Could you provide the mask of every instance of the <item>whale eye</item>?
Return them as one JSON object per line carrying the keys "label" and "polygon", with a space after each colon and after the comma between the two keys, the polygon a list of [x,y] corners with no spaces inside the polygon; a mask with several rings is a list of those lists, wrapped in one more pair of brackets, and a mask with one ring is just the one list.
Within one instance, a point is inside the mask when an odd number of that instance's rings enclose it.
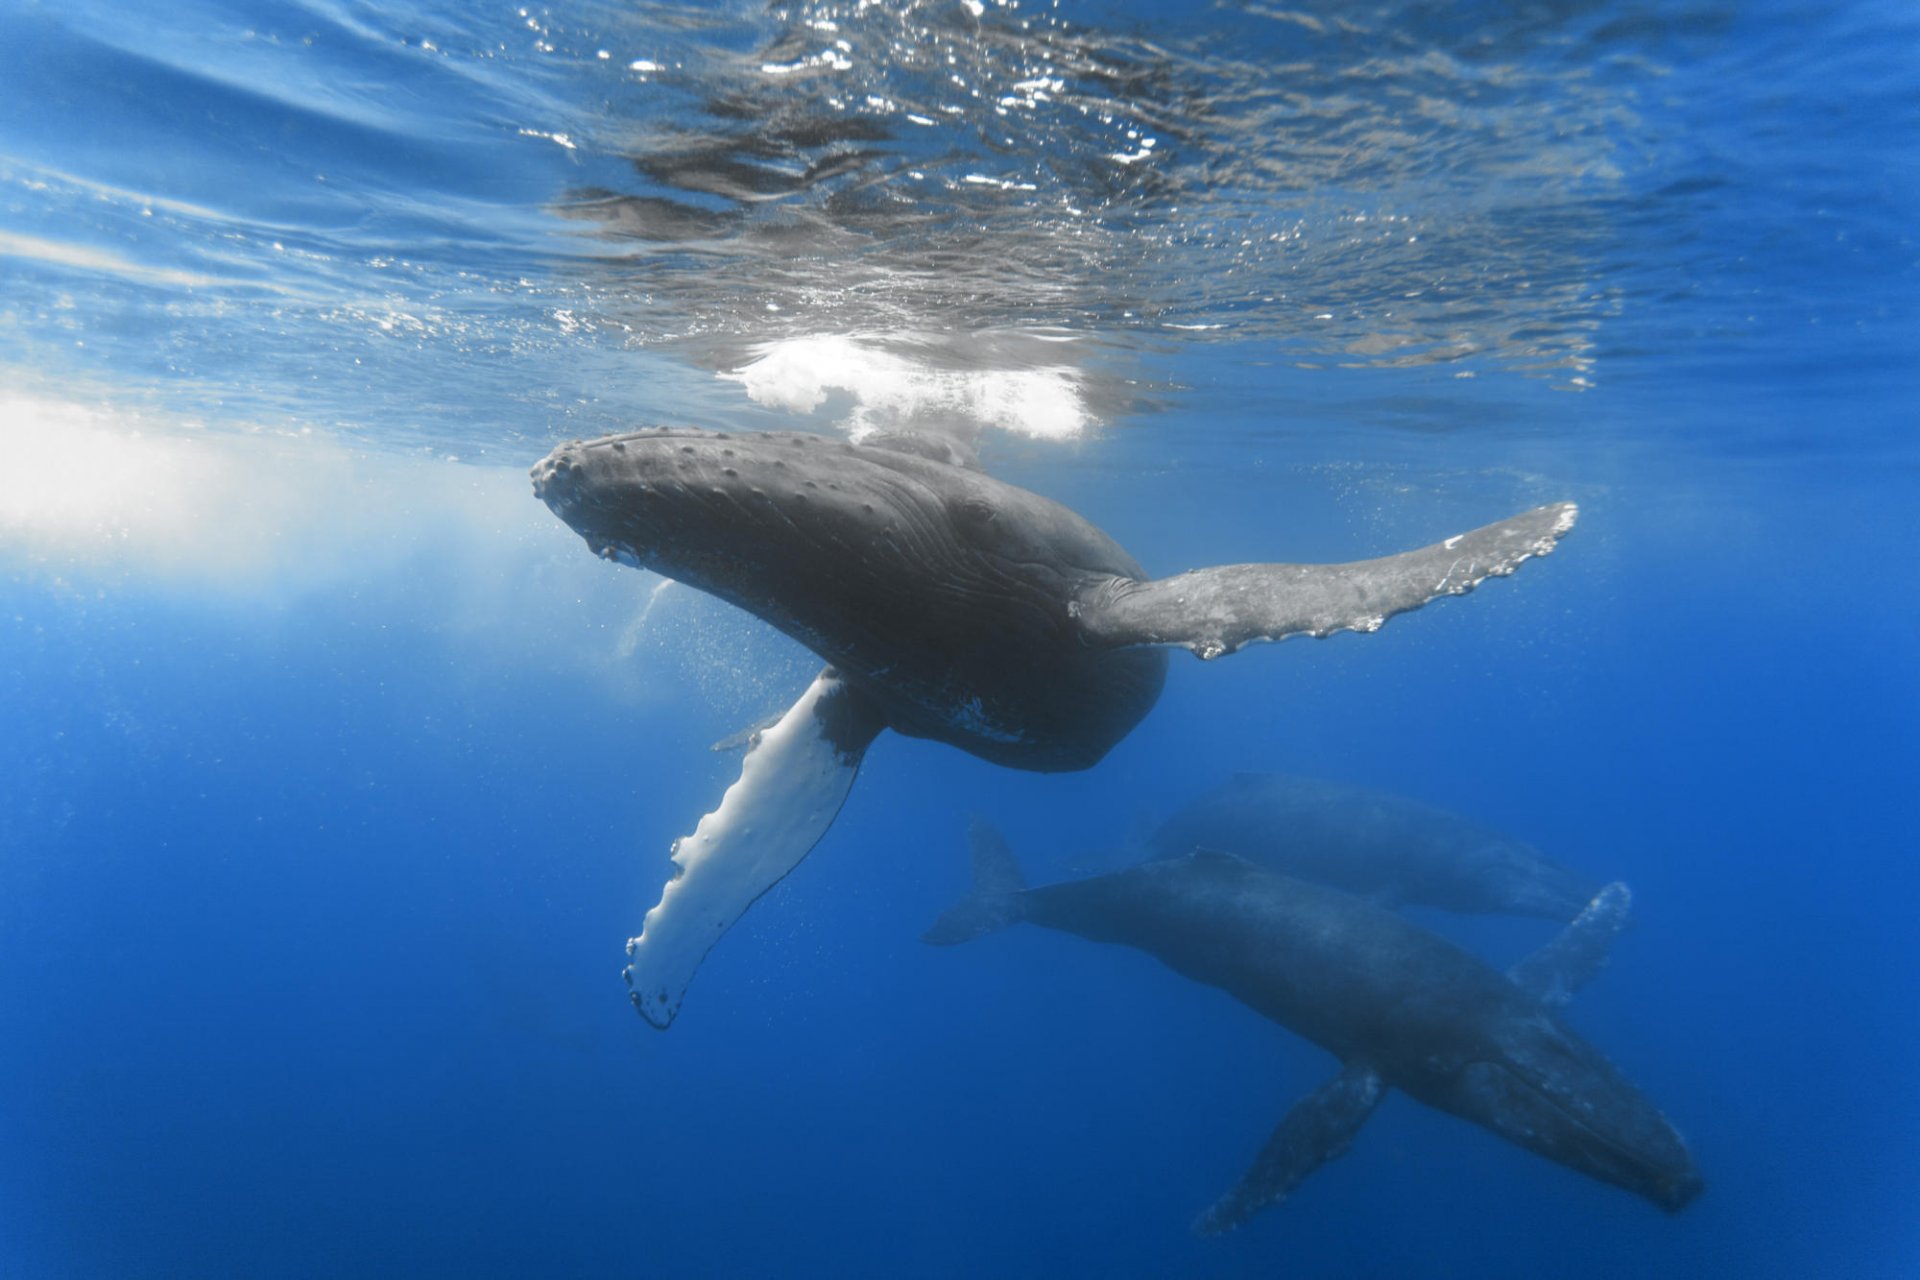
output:
{"label": "whale eye", "polygon": [[976,498],[962,499],[957,505],[956,515],[967,523],[975,525],[984,525],[993,521],[997,515],[997,510],[990,502]]}

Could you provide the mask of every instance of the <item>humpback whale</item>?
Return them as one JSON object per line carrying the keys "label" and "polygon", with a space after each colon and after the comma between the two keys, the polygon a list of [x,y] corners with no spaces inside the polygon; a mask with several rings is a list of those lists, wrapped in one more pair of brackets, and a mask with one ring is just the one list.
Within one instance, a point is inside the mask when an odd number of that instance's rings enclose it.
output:
{"label": "humpback whale", "polygon": [[838,813],[868,746],[883,729],[949,743],[991,762],[1037,771],[1081,770],[1098,762],[1153,706],[1165,681],[1167,645],[1211,659],[1256,642],[1377,629],[1387,617],[1457,594],[1549,551],[1576,519],[1572,503],[1545,506],[1402,555],[1340,565],[1236,564],[1153,579],[1108,535],[1059,503],[987,476],[951,444],[911,435],[847,444],[815,435],[662,428],[561,445],[531,470],[535,493],[599,555],[669,576],[746,609],[808,647],[829,665],[783,718],[758,734],[722,803],[673,847],[674,874],[628,947],[627,978],[635,1006],[658,1028],[671,1025],[698,964],[730,925],[807,854]]}
{"label": "humpback whale", "polygon": [[1178,857],[1200,847],[1239,855],[1270,869],[1365,896],[1387,905],[1416,904],[1463,913],[1511,913],[1567,921],[1582,912],[1601,885],[1552,861],[1531,845],[1500,834],[1459,815],[1402,796],[1326,780],[1270,773],[1242,773],[1195,799],[1147,837],[1149,857]]}
{"label": "humpback whale", "polygon": [[1672,1212],[1683,1208],[1704,1186],[1690,1154],[1665,1117],[1597,1051],[1567,1027],[1554,1011],[1601,968],[1631,902],[1624,884],[1607,885],[1557,938],[1503,975],[1469,953],[1391,911],[1355,896],[1274,872],[1234,855],[1202,850],[1087,879],[1029,889],[999,833],[976,819],[972,833],[974,890],[922,935],[933,945],[954,945],[1022,921],[1147,952],[1187,978],[1213,986],[1341,1058],[1342,1070],[1285,1115],[1242,1179],[1194,1223],[1201,1235],[1225,1232],[1280,1201],[1321,1165],[1343,1154],[1390,1086],[1590,1177],[1627,1189]]}

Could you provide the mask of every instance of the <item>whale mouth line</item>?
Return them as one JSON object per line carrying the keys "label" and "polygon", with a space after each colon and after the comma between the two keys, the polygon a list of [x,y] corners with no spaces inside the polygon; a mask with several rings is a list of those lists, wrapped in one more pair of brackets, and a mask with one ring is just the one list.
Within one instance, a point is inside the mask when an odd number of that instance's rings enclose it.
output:
{"label": "whale mouth line", "polygon": [[1549,1093],[1520,1074],[1509,1064],[1489,1059],[1476,1059],[1466,1064],[1470,1067],[1479,1066],[1498,1071],[1514,1085],[1536,1099],[1554,1113],[1564,1118],[1597,1141],[1625,1155],[1627,1150],[1613,1139],[1595,1129],[1564,1106]]}
{"label": "whale mouth line", "polygon": [[[1484,1059],[1476,1059],[1467,1066],[1479,1065],[1497,1070],[1509,1081],[1613,1157],[1630,1167],[1642,1167],[1654,1164],[1644,1153],[1599,1130],[1505,1063]],[[1656,1164],[1654,1177],[1663,1184],[1671,1183],[1677,1186],[1691,1181],[1694,1176],[1689,1169],[1670,1170]]]}

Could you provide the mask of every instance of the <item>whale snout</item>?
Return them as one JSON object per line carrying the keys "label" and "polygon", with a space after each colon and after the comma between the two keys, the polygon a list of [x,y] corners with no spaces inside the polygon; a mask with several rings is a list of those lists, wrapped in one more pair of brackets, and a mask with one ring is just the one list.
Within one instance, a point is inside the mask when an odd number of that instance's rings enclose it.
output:
{"label": "whale snout", "polygon": [[530,473],[535,495],[558,513],[564,514],[563,508],[570,508],[578,500],[584,473],[578,454],[582,442],[572,441],[559,447],[531,468]]}
{"label": "whale snout", "polygon": [[864,637],[898,628],[919,645],[944,628],[901,602],[930,575],[943,583],[933,607],[962,609],[961,623],[980,625],[963,599],[978,571],[969,544],[956,532],[937,487],[927,479],[928,463],[898,452],[858,452],[854,446],[800,433],[731,433],[689,428],[644,428],[634,432],[559,445],[529,472],[534,492],[597,556],[660,574],[727,600],[810,640],[849,631]]}
{"label": "whale snout", "polygon": [[1649,1187],[1644,1193],[1660,1207],[1670,1213],[1677,1213],[1698,1197],[1705,1188],[1705,1180],[1696,1167],[1688,1166],[1660,1171],[1652,1176]]}
{"label": "whale snout", "polygon": [[753,558],[753,540],[766,537],[753,518],[767,503],[766,487],[786,464],[760,456],[767,450],[723,433],[671,428],[649,428],[621,435],[562,443],[529,470],[535,495],[582,538],[596,555],[645,567],[689,582],[704,583],[706,569]]}
{"label": "whale snout", "polygon": [[1597,1053],[1551,1030],[1522,1045],[1504,1062],[1477,1062],[1461,1070],[1447,1108],[1476,1121],[1513,1142],[1581,1172],[1644,1197],[1668,1212],[1677,1212],[1699,1195],[1705,1184],[1687,1147],[1664,1116]]}

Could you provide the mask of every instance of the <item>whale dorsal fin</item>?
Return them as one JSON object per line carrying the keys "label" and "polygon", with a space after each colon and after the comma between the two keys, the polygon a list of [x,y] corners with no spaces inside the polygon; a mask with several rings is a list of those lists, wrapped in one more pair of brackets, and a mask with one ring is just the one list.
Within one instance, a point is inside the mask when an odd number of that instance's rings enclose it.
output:
{"label": "whale dorsal fin", "polygon": [[1336,1077],[1296,1104],[1282,1120],[1240,1182],[1200,1216],[1193,1226],[1197,1234],[1212,1236],[1236,1228],[1261,1211],[1281,1201],[1318,1167],[1344,1154],[1357,1133],[1385,1095],[1386,1085],[1377,1071],[1363,1063],[1349,1063]]}
{"label": "whale dorsal fin", "polygon": [[1240,564],[1201,569],[1164,579],[1140,581],[1117,577],[1101,578],[1082,590],[1069,606],[1087,643],[1099,647],[1180,645],[1209,660],[1253,643],[1304,635],[1323,637],[1342,631],[1373,632],[1388,618],[1443,596],[1464,594],[1488,577],[1508,575],[1527,558],[1547,554],[1576,521],[1577,508],[1570,502],[1530,511],[1417,550],[1377,559],[1338,565]]}
{"label": "whale dorsal fin", "polygon": [[1508,977],[1517,986],[1549,1008],[1561,1007],[1605,966],[1613,942],[1626,923],[1632,899],[1626,884],[1616,882],[1605,886],[1563,931],[1546,945],[1509,968]]}

